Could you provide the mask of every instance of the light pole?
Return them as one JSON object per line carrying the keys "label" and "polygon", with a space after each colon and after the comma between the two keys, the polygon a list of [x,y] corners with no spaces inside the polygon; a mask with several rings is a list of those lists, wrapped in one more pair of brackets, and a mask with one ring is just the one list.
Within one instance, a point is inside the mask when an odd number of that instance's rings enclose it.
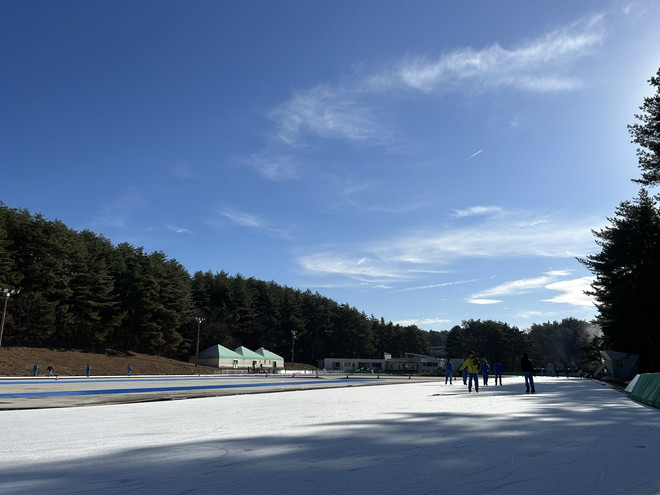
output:
{"label": "light pole", "polygon": [[197,336],[196,353],[196,357],[195,366],[198,366],[199,351],[200,337],[200,332],[201,324],[204,320],[204,318],[200,317],[195,317],[195,321],[196,320],[198,324],[197,329]]}
{"label": "light pole", "polygon": [[291,358],[292,366],[295,362],[294,357],[295,343],[295,339],[297,332],[296,330],[292,330],[291,332],[292,336],[292,349],[291,353],[292,359]]}
{"label": "light pole", "polygon": [[0,346],[1,348],[5,321],[7,306],[9,298],[12,295],[18,294],[21,291],[17,290],[12,290],[5,288],[1,288],[0,292],[5,299],[4,304],[1,323],[0,324]]}

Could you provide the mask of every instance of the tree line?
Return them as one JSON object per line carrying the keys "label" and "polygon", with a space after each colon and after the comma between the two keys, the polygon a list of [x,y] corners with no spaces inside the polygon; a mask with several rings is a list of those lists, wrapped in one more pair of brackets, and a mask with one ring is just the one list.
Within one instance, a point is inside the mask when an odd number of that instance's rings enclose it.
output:
{"label": "tree line", "polygon": [[[385,352],[399,358],[408,353],[430,354],[433,346],[444,355],[454,357],[464,356],[470,348],[490,359],[506,359],[511,369],[515,369],[521,352],[530,350],[544,362],[551,358],[557,367],[566,367],[579,362],[584,335],[560,336],[557,341],[570,341],[570,350],[562,356],[553,354],[554,338],[548,336],[551,328],[571,326],[562,321],[534,326],[527,333],[501,322],[469,320],[449,331],[427,332],[414,325],[400,325],[370,316],[347,304],[340,304],[315,292],[294,289],[274,283],[221,272],[196,272],[191,276],[180,263],[161,252],[146,253],[142,248],[123,243],[115,246],[106,238],[87,230],[75,231],[59,221],[49,221],[39,214],[33,215],[25,209],[14,209],[0,203],[0,281],[3,286],[22,289],[8,307],[4,345],[44,346],[96,350],[136,351],[184,359],[196,351],[198,332],[200,349],[217,344],[232,348],[242,345],[252,349],[264,347],[290,360],[295,341],[295,361],[313,364],[324,357],[381,358]],[[588,323],[575,320],[575,325],[586,327]]]}
{"label": "tree line", "polygon": [[[97,350],[108,349],[143,352],[185,359],[196,350],[198,329],[200,349],[217,344],[232,348],[242,345],[254,349],[264,346],[289,360],[295,331],[296,361],[313,363],[324,357],[376,357],[387,351],[398,357],[406,352],[426,353],[430,351],[427,333],[414,325],[401,326],[370,317],[348,304],[340,304],[317,293],[293,289],[279,284],[225,273],[197,272],[191,276],[180,263],[161,252],[150,253],[126,243],[115,246],[106,238],[87,230],[74,231],[59,221],[48,221],[40,214],[33,215],[25,209],[14,209],[0,203],[0,286],[21,289],[8,306],[4,345],[48,346]],[[199,327],[195,318],[203,318]]]}
{"label": "tree line", "polygon": [[600,364],[600,356],[597,348],[594,352],[592,345],[594,338],[598,338],[599,330],[588,322],[574,318],[566,318],[559,321],[548,322],[533,325],[524,332],[506,323],[490,320],[467,320],[447,331],[438,332],[434,331],[429,332],[432,343],[443,347],[445,356],[453,358],[467,356],[468,352],[474,351],[479,358],[493,364],[498,361],[503,363],[505,370],[517,372],[520,368],[520,358],[523,353],[529,354],[536,368],[551,368],[562,370],[592,369]]}

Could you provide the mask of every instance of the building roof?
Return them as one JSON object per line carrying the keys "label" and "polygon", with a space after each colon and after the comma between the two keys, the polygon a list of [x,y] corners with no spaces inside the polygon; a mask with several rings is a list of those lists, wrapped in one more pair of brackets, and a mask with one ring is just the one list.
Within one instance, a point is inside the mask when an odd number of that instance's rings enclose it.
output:
{"label": "building roof", "polygon": [[259,359],[263,359],[263,356],[254,352],[247,348],[243,346],[240,346],[233,350],[242,357],[245,358]]}
{"label": "building roof", "polygon": [[255,352],[260,355],[265,359],[276,360],[280,360],[284,361],[284,358],[262,347],[255,351]]}
{"label": "building roof", "polygon": [[233,359],[242,358],[243,356],[223,346],[218,344],[210,347],[202,351],[200,351],[199,356],[202,357],[213,357],[226,358]]}

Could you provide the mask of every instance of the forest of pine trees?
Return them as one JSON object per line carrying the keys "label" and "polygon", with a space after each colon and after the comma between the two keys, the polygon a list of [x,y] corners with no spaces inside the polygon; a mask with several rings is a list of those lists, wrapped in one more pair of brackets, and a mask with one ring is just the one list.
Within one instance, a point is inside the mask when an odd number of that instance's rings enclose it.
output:
{"label": "forest of pine trees", "polygon": [[[500,322],[469,320],[449,331],[427,332],[414,325],[402,326],[370,316],[347,304],[340,304],[315,292],[298,290],[270,282],[225,273],[197,272],[191,276],[181,264],[160,252],[149,253],[125,243],[114,246],[108,239],[89,231],[74,231],[59,221],[49,221],[24,209],[12,209],[0,202],[0,286],[21,289],[8,306],[3,345],[53,347],[100,351],[110,350],[143,352],[186,360],[196,350],[198,317],[204,318],[200,329],[200,349],[217,344],[232,348],[242,345],[252,349],[264,347],[290,360],[293,330],[295,335],[296,362],[315,364],[324,357],[381,358],[385,352],[401,358],[406,352],[428,354],[433,346],[445,347],[444,355],[464,356],[468,349],[475,349],[481,356],[506,361],[508,369],[515,369],[521,351],[531,352],[545,366],[546,356],[557,343],[540,338],[530,340],[530,334]],[[586,322],[575,321],[581,330],[561,352],[552,354],[557,367],[578,366],[587,339]],[[541,337],[539,329],[568,328],[575,322],[564,321],[539,325],[535,332]]]}
{"label": "forest of pine trees", "polygon": [[399,326],[371,317],[346,304],[341,304],[313,292],[297,290],[270,282],[224,273],[198,272],[191,276],[181,264],[160,252],[149,253],[125,243],[114,246],[108,239],[86,230],[79,232],[69,228],[59,221],[49,221],[24,209],[12,209],[0,203],[0,283],[3,287],[20,288],[20,295],[13,297],[8,309],[3,345],[48,346],[94,350],[111,349],[143,352],[184,359],[195,349],[197,334],[196,316],[205,318],[200,327],[200,348],[217,344],[232,348],[243,345],[249,348],[263,347],[290,358],[292,331],[296,331],[296,361],[314,363],[324,357],[380,357],[384,351],[399,356],[406,352],[426,353],[430,351],[428,333],[414,326]]}

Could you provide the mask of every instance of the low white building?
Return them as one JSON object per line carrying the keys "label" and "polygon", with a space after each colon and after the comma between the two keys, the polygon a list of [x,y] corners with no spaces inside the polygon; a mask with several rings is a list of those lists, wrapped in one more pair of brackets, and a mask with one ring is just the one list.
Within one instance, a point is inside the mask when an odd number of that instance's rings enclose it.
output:
{"label": "low white building", "polygon": [[607,377],[612,379],[625,381],[633,378],[637,374],[638,368],[639,355],[609,350],[601,351],[602,363],[600,367],[594,371],[594,376],[603,378]]}
{"label": "low white building", "polygon": [[282,368],[284,364],[284,358],[262,347],[254,351],[262,357],[263,362],[264,366],[269,368],[274,369]]}
{"label": "low white building", "polygon": [[260,370],[265,369],[269,371],[283,366],[284,358],[262,347],[256,352],[249,349],[243,346],[238,347],[233,351],[219,344],[210,347],[199,352],[199,359],[194,356],[190,356],[190,362],[196,362],[201,365],[224,369],[242,369],[247,368],[255,370]]}
{"label": "low white building", "polygon": [[392,358],[390,354],[385,353],[383,359],[349,358],[325,358],[319,362],[319,368],[327,370],[350,372],[364,371],[385,372],[417,373],[422,372],[437,372],[440,368],[444,366],[444,360],[437,358],[439,357],[412,353],[405,353],[405,358]]}
{"label": "low white building", "polygon": [[199,357],[197,360],[195,355],[190,358],[190,362],[197,362],[198,365],[209,366],[219,368],[231,368],[236,369],[243,366],[243,357],[239,354],[219,344],[210,347],[199,352]]}

